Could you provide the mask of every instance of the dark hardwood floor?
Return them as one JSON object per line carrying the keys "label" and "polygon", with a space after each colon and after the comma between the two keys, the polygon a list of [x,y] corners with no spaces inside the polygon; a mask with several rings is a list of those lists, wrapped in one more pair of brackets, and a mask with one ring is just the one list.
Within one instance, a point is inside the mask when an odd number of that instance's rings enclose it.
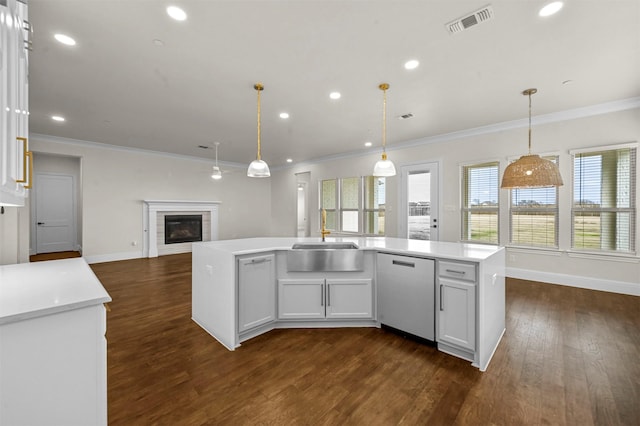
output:
{"label": "dark hardwood floor", "polygon": [[91,265],[113,299],[107,325],[109,424],[118,425],[455,425],[640,425],[640,297],[615,294],[511,279],[507,279],[507,331],[486,373],[481,373],[467,362],[383,330],[372,328],[275,330],[245,343],[233,353],[225,349],[191,320],[191,256],[187,254]]}

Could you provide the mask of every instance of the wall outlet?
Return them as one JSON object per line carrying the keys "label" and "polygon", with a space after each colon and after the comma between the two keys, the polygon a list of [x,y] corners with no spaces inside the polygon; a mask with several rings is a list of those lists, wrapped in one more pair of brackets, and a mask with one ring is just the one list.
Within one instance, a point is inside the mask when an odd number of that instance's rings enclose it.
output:
{"label": "wall outlet", "polygon": [[516,256],[514,254],[510,254],[509,257],[509,261],[511,262],[515,262],[516,260]]}

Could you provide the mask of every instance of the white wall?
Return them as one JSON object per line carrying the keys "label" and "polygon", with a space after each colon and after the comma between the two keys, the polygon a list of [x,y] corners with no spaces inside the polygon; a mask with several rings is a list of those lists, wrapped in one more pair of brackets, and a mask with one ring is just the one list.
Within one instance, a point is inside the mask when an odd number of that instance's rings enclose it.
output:
{"label": "white wall", "polygon": [[[572,173],[570,149],[640,141],[640,109],[636,108],[575,119],[533,125],[533,151],[540,154],[555,153],[560,155],[559,164],[565,185],[559,189],[560,207],[560,250],[550,251],[508,249],[507,264],[511,276],[592,288],[607,286],[610,290],[640,295],[640,258],[615,258],[603,256],[582,256],[570,253],[570,212],[572,200]],[[459,241],[461,232],[460,206],[461,202],[460,165],[491,160],[500,160],[502,174],[510,159],[527,153],[527,126],[468,136],[441,138],[450,140],[433,142],[437,138],[418,141],[410,147],[388,150],[389,158],[393,160],[398,168],[404,165],[436,161],[441,163],[440,226],[440,241]],[[379,154],[371,153],[314,164],[298,165],[272,173],[272,195],[273,235],[293,235],[295,227],[296,186],[294,173],[311,172],[310,195],[310,214],[312,235],[318,236],[318,181],[327,178],[370,175]],[[387,236],[397,236],[397,221],[399,176],[387,180]],[[500,190],[500,239],[502,245],[508,245],[508,191]],[[640,173],[636,173],[636,199],[640,201]],[[640,250],[640,239],[636,234],[636,250]],[[393,135],[389,132],[388,139],[393,140]]]}
{"label": "white wall", "polygon": [[270,226],[271,187],[268,179],[247,179],[245,169],[221,167],[226,172],[220,182],[210,179],[212,161],[115,148],[96,144],[65,140],[32,134],[30,147],[34,152],[81,157],[82,166],[82,239],[83,255],[91,260],[112,260],[141,257],[143,236],[142,213],[142,200],[192,200],[221,202],[219,213],[219,239],[227,239],[268,235]]}

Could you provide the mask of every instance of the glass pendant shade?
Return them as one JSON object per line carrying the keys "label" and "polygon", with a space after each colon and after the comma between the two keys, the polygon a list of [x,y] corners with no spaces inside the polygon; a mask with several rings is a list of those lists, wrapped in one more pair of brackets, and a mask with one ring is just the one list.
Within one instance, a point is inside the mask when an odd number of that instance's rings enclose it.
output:
{"label": "glass pendant shade", "polygon": [[383,152],[382,159],[376,162],[374,169],[373,175],[377,177],[388,177],[396,175],[396,170],[393,162],[387,159],[386,153]]}
{"label": "glass pendant shade", "polygon": [[213,166],[213,170],[211,176],[214,180],[218,180],[222,178],[222,174],[220,168],[217,166]]}
{"label": "glass pendant shade", "polygon": [[248,177],[260,178],[265,177],[270,177],[270,171],[268,166],[266,162],[262,160],[256,159],[250,163],[247,173]]}
{"label": "glass pendant shade", "polygon": [[508,189],[525,188],[557,187],[564,185],[557,165],[553,162],[542,158],[539,155],[531,154],[531,96],[537,92],[537,89],[533,88],[522,91],[522,94],[529,97],[529,122],[528,139],[529,153],[520,157],[518,160],[508,165],[504,173],[500,188]]}
{"label": "glass pendant shade", "polygon": [[501,187],[506,189],[523,188],[530,188],[558,186],[562,186],[563,182],[557,165],[551,161],[541,158],[539,155],[532,154],[525,155],[516,161],[508,165],[503,176]]}
{"label": "glass pendant shade", "polygon": [[260,94],[264,87],[261,83],[255,83],[254,88],[257,92],[257,155],[256,160],[252,161],[249,166],[247,172],[247,177],[259,178],[270,177],[270,171],[266,162],[261,159],[261,111]]}
{"label": "glass pendant shade", "polygon": [[381,160],[377,161],[374,167],[373,176],[380,177],[388,177],[396,175],[396,170],[394,165],[392,161],[387,158],[386,149],[386,90],[388,90],[389,86],[387,83],[381,83],[378,88],[383,91],[383,109],[382,132],[382,143],[383,151]]}

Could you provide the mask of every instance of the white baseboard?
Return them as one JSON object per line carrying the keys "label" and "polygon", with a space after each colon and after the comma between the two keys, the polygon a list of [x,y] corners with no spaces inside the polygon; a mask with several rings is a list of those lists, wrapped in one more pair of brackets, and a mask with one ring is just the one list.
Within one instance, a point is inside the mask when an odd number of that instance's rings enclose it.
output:
{"label": "white baseboard", "polygon": [[636,283],[601,279],[588,277],[538,271],[507,267],[505,276],[513,278],[536,281],[582,288],[623,294],[640,296],[640,283]]}
{"label": "white baseboard", "polygon": [[100,255],[88,256],[84,256],[85,260],[90,264],[116,261],[133,259],[142,258],[142,251],[135,251],[133,252],[128,252],[112,253]]}

